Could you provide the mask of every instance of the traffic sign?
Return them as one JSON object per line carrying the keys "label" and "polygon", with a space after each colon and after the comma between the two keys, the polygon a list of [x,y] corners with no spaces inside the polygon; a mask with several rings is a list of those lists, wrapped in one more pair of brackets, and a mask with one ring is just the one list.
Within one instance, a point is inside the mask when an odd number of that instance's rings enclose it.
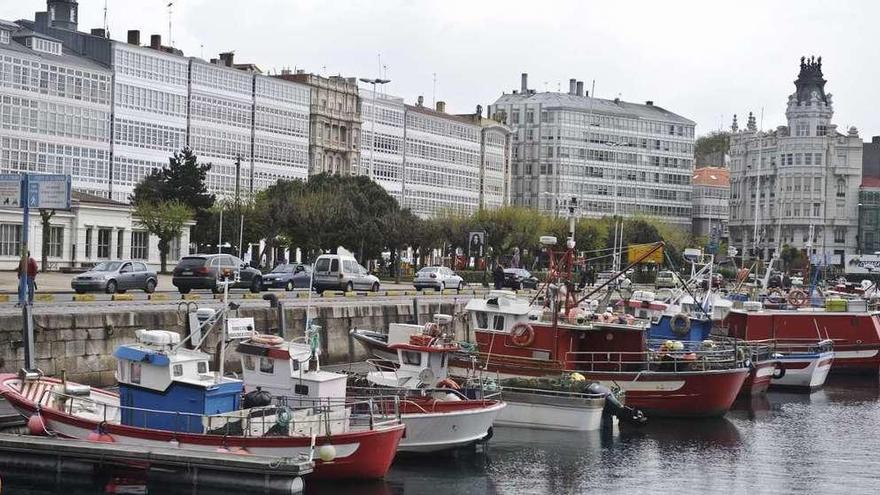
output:
{"label": "traffic sign", "polygon": [[71,199],[71,183],[70,176],[66,175],[29,175],[28,179],[29,183],[27,198],[29,208],[46,209],[70,209]]}
{"label": "traffic sign", "polygon": [[8,207],[17,208],[21,206],[23,174],[0,174],[0,207]]}

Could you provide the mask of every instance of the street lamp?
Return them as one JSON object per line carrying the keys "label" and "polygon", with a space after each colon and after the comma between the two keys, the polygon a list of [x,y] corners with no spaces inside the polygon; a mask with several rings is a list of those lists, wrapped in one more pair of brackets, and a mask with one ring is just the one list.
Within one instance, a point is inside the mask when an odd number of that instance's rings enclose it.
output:
{"label": "street lamp", "polygon": [[360,78],[360,81],[367,84],[371,84],[373,88],[373,104],[374,108],[373,117],[371,123],[371,144],[370,155],[369,176],[371,180],[374,180],[374,153],[376,144],[375,131],[375,123],[377,119],[376,104],[377,106],[376,97],[376,86],[379,85],[389,83],[390,79],[383,79],[377,78],[373,79],[367,78]]}
{"label": "street lamp", "polygon": [[[617,217],[617,198],[618,192],[617,188],[619,167],[614,167],[615,175],[614,173],[613,192],[613,216]],[[611,147],[619,147],[628,144],[624,142],[606,142],[605,145]],[[616,164],[617,162],[615,159],[612,163]]]}
{"label": "street lamp", "polygon": [[863,204],[858,202],[857,207],[858,216],[857,223],[857,252],[860,256],[862,253],[862,247],[863,243],[862,236],[862,218],[863,220],[862,210]]}

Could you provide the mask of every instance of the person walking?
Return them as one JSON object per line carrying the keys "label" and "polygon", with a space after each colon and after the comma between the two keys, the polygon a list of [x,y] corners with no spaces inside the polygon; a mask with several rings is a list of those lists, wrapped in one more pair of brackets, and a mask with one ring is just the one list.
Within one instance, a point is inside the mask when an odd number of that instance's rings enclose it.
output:
{"label": "person walking", "polygon": [[[16,270],[19,279],[21,279],[22,273],[26,273],[27,279],[27,303],[32,304],[34,299],[36,287],[35,279],[38,272],[38,267],[36,261],[31,256],[30,250],[29,252],[28,250],[26,259],[23,258]],[[19,305],[23,304],[25,302],[20,300]]]}
{"label": "person walking", "polygon": [[494,286],[497,291],[503,288],[505,276],[503,264],[499,262],[493,271]]}

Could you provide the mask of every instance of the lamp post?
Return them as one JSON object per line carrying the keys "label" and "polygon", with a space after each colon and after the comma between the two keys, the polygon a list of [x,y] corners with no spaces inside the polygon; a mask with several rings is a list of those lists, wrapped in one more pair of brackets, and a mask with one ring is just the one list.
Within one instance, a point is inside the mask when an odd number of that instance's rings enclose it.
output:
{"label": "lamp post", "polygon": [[857,252],[860,256],[863,250],[862,247],[863,246],[862,231],[863,212],[862,209],[863,205],[861,202],[857,204],[858,211],[857,236]]}
{"label": "lamp post", "polygon": [[375,121],[376,123],[378,113],[376,111],[377,102],[376,99],[376,86],[379,85],[389,83],[390,79],[383,79],[377,78],[373,79],[367,78],[360,78],[360,81],[367,84],[371,84],[373,89],[373,108],[374,106],[373,117],[371,120],[371,142],[370,155],[369,176],[371,180],[374,180],[374,154],[376,142],[375,133]]}

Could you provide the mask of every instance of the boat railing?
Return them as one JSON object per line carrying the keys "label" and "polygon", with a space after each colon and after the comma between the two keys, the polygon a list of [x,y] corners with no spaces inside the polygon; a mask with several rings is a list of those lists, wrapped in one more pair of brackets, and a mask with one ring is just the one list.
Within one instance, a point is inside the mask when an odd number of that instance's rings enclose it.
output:
{"label": "boat railing", "polygon": [[504,392],[510,392],[559,397],[578,399],[604,399],[606,394],[573,391],[569,390],[557,390],[544,388],[520,387],[502,385],[502,390],[501,394],[503,399]]}
{"label": "boat railing", "polygon": [[565,356],[566,363],[573,369],[592,372],[601,371],[630,372],[652,371],[671,372],[706,371],[745,367],[745,359],[734,347],[716,350],[652,350],[640,352],[625,351],[575,352],[568,352]]}
{"label": "boat railing", "polygon": [[367,398],[371,398],[375,401],[385,401],[395,397],[402,403],[409,404],[416,404],[423,399],[433,399],[442,402],[449,400],[446,397],[437,399],[436,394],[453,395],[455,401],[469,401],[472,403],[478,401],[487,404],[493,401],[493,397],[498,398],[499,394],[491,395],[480,394],[478,398],[471,398],[464,394],[461,390],[445,387],[437,387],[410,389],[405,388],[371,387],[350,387],[347,388],[348,398],[354,400],[363,400]]}
{"label": "boat railing", "polygon": [[121,424],[172,431],[212,434],[262,437],[293,435],[291,431],[306,434],[317,432],[328,434],[338,424],[337,429],[347,429],[341,422],[361,426],[368,425],[371,430],[400,423],[399,405],[394,400],[395,414],[377,417],[373,407],[359,408],[361,404],[371,404],[375,399],[352,400],[339,405],[344,407],[333,407],[332,399],[316,399],[290,398],[299,402],[302,407],[292,407],[285,401],[280,401],[276,404],[250,408],[212,415],[109,404],[89,397],[71,395],[51,389],[44,391],[40,399],[40,404],[52,404],[54,408],[71,416],[84,417],[106,424]]}
{"label": "boat railing", "polygon": [[371,366],[378,371],[387,372],[395,372],[399,369],[392,362],[385,359],[370,358],[365,360],[366,363]]}

